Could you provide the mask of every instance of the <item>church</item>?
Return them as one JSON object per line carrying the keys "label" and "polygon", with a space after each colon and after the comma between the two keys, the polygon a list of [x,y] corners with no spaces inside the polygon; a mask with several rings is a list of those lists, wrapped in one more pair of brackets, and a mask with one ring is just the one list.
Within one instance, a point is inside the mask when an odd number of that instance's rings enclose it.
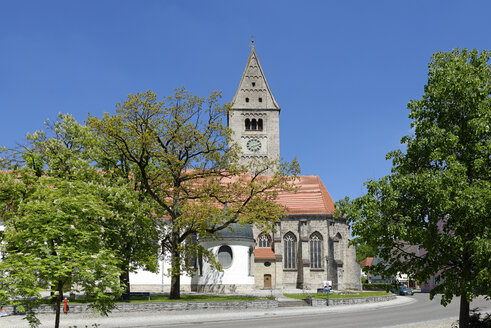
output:
{"label": "church", "polygon": [[[314,289],[323,287],[323,281],[331,281],[334,290],[361,289],[360,265],[356,262],[355,246],[349,247],[350,229],[344,218],[334,218],[334,202],[319,177],[314,175],[300,175],[296,182],[298,189],[296,193],[282,193],[277,201],[288,208],[283,218],[276,224],[274,233],[267,233],[249,225],[236,225],[218,232],[215,239],[199,241],[202,246],[214,252],[224,271],[219,271],[210,267],[208,263],[197,263],[197,271],[195,276],[181,276],[181,291],[238,292],[243,293],[255,289],[287,289],[295,288]],[[258,158],[280,159],[280,108],[268,84],[253,44],[251,50],[237,90],[232,101],[232,111],[228,117],[228,123],[233,133],[232,138],[242,149],[241,161],[247,163]],[[170,264],[162,259],[160,273],[156,274],[140,271],[130,275],[131,290],[136,291],[168,292],[170,287],[170,278],[166,274]]]}

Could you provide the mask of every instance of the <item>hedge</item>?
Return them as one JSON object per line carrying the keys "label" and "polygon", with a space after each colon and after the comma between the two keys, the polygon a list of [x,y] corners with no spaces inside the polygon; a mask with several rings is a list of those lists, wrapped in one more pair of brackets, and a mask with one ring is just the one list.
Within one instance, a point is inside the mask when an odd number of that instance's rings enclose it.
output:
{"label": "hedge", "polygon": [[385,290],[383,291],[391,290],[393,286],[393,284],[389,283],[364,283],[362,284],[363,288],[361,289],[366,290]]}

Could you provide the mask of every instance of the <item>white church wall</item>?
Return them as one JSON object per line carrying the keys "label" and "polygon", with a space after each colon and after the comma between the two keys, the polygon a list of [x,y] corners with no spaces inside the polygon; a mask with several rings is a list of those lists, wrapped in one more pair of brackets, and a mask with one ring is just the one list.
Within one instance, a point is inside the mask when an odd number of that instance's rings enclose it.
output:
{"label": "white church wall", "polygon": [[227,268],[223,268],[222,271],[212,268],[210,264],[205,262],[203,264],[202,275],[195,276],[192,280],[193,288],[202,291],[232,292],[236,291],[245,291],[253,289],[254,285],[254,277],[250,251],[253,246],[253,242],[244,241],[224,242],[216,241],[202,242],[203,247],[211,251],[217,256],[219,248],[224,245],[228,245],[232,251],[232,264]]}
{"label": "white church wall", "polygon": [[[142,269],[138,269],[135,273],[130,273],[130,283],[131,291],[137,292],[140,291],[145,291],[158,293],[159,292],[170,292],[171,277],[168,275],[168,271],[171,266],[169,261],[167,260],[159,260],[159,272],[155,273],[150,272]],[[180,278],[181,290],[184,291],[191,291],[191,279],[190,275],[182,274]]]}

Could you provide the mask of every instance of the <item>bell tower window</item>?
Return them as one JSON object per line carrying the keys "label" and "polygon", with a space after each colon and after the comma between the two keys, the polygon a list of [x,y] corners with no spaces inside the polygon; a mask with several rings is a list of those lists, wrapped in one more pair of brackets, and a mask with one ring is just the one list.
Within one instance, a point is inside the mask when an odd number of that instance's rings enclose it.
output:
{"label": "bell tower window", "polygon": [[245,128],[246,130],[250,130],[251,126],[251,123],[249,118],[245,119]]}
{"label": "bell tower window", "polygon": [[256,119],[252,119],[251,124],[251,130],[257,130],[257,123]]}
{"label": "bell tower window", "polygon": [[263,121],[262,119],[258,119],[258,130],[261,131],[263,130]]}

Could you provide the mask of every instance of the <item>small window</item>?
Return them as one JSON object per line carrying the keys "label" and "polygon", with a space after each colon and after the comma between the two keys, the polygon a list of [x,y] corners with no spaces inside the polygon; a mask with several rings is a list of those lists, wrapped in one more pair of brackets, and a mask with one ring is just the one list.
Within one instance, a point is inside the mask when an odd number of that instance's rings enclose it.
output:
{"label": "small window", "polygon": [[258,126],[258,130],[262,131],[263,129],[263,121],[262,119],[258,119],[258,124],[257,122]]}
{"label": "small window", "polygon": [[271,237],[267,234],[263,233],[259,236],[258,241],[258,247],[261,248],[267,248],[271,247]]}
{"label": "small window", "polygon": [[254,81],[253,83],[252,81],[252,85],[254,88],[256,83]]}
{"label": "small window", "polygon": [[251,126],[250,120],[248,117],[245,121],[245,128],[246,130],[250,130]]}
{"label": "small window", "polygon": [[259,102],[262,102],[262,98],[260,97],[258,98]]}
{"label": "small window", "polygon": [[219,248],[219,249],[217,258],[223,269],[225,269],[229,268],[232,264],[233,257],[232,254],[232,250],[229,245],[224,245]]}
{"label": "small window", "polygon": [[249,102],[249,98],[247,96],[245,99],[246,103],[248,103]]}

